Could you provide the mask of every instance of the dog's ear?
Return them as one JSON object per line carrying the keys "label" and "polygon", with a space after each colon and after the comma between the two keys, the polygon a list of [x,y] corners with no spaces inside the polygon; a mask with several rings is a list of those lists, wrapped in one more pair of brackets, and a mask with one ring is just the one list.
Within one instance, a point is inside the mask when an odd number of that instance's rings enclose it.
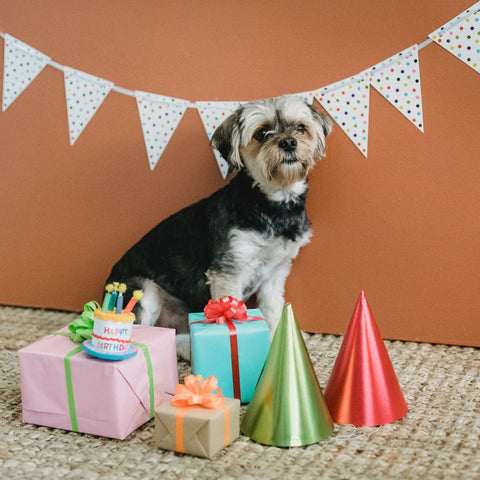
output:
{"label": "dog's ear", "polygon": [[211,146],[219,151],[222,156],[227,162],[229,166],[229,171],[240,170],[243,166],[240,153],[241,135],[239,125],[239,121],[241,114],[241,108],[231,115],[219,125],[214,133],[210,142]]}
{"label": "dog's ear", "polygon": [[325,156],[325,138],[331,133],[333,126],[333,122],[329,116],[325,114],[318,112],[314,106],[308,105],[312,113],[312,114],[316,128],[316,142],[315,155],[317,158],[321,158]]}

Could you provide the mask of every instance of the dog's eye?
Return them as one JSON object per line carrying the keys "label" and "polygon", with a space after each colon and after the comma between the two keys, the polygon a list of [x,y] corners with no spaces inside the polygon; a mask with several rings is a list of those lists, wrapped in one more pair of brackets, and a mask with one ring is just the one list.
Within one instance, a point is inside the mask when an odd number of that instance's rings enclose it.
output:
{"label": "dog's eye", "polygon": [[297,125],[296,129],[299,133],[304,134],[306,132],[306,128],[304,124],[301,124]]}
{"label": "dog's eye", "polygon": [[254,137],[256,139],[259,141],[264,141],[269,137],[271,136],[271,130],[266,127],[263,127],[255,132]]}

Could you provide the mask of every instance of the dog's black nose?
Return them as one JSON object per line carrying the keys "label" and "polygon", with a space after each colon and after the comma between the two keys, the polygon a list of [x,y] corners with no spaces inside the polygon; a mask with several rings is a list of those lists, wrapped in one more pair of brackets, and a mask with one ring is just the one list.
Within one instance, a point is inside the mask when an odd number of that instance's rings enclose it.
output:
{"label": "dog's black nose", "polygon": [[283,138],[279,143],[279,147],[285,151],[288,152],[294,152],[297,146],[297,140],[293,138],[287,137],[288,138]]}

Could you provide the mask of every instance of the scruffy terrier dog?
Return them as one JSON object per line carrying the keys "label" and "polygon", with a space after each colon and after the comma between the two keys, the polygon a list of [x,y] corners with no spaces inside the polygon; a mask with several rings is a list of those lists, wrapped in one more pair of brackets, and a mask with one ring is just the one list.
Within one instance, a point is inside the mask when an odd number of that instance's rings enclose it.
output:
{"label": "scruffy terrier dog", "polygon": [[325,155],[325,139],[333,127],[330,118],[319,113],[299,96],[282,96],[274,99],[255,101],[242,105],[217,128],[211,142],[229,164],[229,170],[238,172],[229,184],[210,196],[174,214],[155,227],[127,252],[113,268],[108,280],[126,283],[130,289],[142,288],[144,295],[136,312],[137,323],[175,328],[177,332],[177,349],[179,356],[189,359],[188,328],[188,312],[202,311],[209,299],[229,295],[245,301],[254,294],[273,335],[284,305],[284,285],[291,268],[292,259],[296,257],[300,248],[308,242],[311,235],[311,228],[305,212],[308,173],[318,159]]}

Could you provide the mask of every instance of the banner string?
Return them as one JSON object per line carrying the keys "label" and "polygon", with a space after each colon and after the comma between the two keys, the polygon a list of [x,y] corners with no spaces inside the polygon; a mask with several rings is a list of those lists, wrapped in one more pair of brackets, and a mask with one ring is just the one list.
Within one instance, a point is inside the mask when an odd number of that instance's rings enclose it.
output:
{"label": "banner string", "polygon": [[[111,88],[118,93],[135,98],[135,91],[134,91],[115,85]],[[48,65],[62,72],[64,72],[64,65],[62,65],[50,59],[48,62]],[[187,107],[188,108],[197,108],[196,104],[191,102],[190,103]],[[0,31],[0,36],[5,39],[5,33]]]}
{"label": "banner string", "polygon": [[[118,86],[114,84],[112,90],[123,95],[129,96],[135,98],[135,91],[122,87]],[[64,73],[65,66],[58,63],[50,59],[48,62],[48,65]],[[429,45],[434,40],[428,39],[422,43],[418,46],[418,50],[419,50]],[[190,101],[186,108],[196,109],[198,108],[196,103]],[[358,81],[358,75],[351,77],[353,82]],[[0,31],[0,36],[5,39],[5,33]],[[348,81],[342,85],[348,85]],[[461,20],[458,20],[456,23]]]}

